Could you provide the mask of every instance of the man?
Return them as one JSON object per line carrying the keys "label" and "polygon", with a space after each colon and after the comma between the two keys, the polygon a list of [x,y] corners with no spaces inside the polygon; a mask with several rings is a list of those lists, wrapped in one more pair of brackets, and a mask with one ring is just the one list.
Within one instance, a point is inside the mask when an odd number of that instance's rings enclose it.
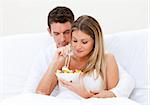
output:
{"label": "man", "polygon": [[[52,94],[53,96],[52,90],[58,90],[53,88],[58,84],[55,83],[58,83],[51,78],[56,78],[56,76],[52,75],[51,76],[51,71],[48,69],[50,68],[49,66],[52,60],[53,55],[56,48],[64,48],[71,40],[71,24],[73,23],[74,19],[74,15],[70,9],[66,7],[57,7],[50,11],[50,12],[48,16],[48,31],[54,40],[56,44],[56,47],[52,48],[52,46],[47,48],[45,52],[44,50],[40,55],[38,59],[33,67],[31,71],[31,75],[30,75],[26,86],[24,91],[33,92],[49,95]],[[124,97],[129,97],[134,87],[134,80],[123,70],[119,66],[119,72],[120,79],[116,87],[106,92],[111,97],[119,96]],[[43,77],[47,77],[41,79],[42,75],[47,75]],[[38,83],[40,82],[40,87],[38,87]],[[40,80],[44,81],[44,83],[41,83]],[[51,43],[53,43],[52,41]],[[43,88],[44,86],[44,90]],[[56,93],[55,91],[54,93]]]}

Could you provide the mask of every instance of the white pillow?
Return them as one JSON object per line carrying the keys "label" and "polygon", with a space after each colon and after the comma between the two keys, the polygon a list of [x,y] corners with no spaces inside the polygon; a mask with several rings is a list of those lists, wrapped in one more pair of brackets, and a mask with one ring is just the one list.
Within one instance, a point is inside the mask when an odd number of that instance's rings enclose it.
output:
{"label": "white pillow", "polygon": [[48,43],[49,45],[49,37],[50,37],[48,33],[40,33],[36,34],[23,34],[0,38],[0,96],[6,97],[15,95],[21,93],[25,83],[30,69],[33,62],[34,57],[37,55],[41,48],[47,47],[46,46]]}
{"label": "white pillow", "polygon": [[132,95],[131,94],[131,99],[133,99],[138,102],[143,103],[147,103],[147,98],[143,98],[143,96],[146,97],[148,97],[148,93],[146,93],[148,89],[148,48],[147,50],[148,46],[148,31],[147,29],[143,29],[143,30],[130,31],[126,32],[122,32],[106,36],[105,37],[106,47],[108,51],[113,53],[115,56],[120,65],[122,65],[125,70],[135,79],[136,83],[136,87]]}

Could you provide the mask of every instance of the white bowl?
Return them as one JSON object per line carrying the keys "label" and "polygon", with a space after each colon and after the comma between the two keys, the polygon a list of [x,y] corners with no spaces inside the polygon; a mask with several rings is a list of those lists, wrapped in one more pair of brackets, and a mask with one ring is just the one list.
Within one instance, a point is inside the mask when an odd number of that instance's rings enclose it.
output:
{"label": "white bowl", "polygon": [[74,82],[79,79],[79,77],[80,73],[56,73],[56,75],[58,79],[62,79],[70,82]]}

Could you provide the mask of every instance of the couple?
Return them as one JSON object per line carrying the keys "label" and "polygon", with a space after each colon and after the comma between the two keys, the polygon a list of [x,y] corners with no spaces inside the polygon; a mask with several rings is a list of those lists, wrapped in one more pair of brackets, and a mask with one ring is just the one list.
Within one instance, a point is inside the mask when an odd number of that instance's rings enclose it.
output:
{"label": "couple", "polygon": [[[60,92],[55,96],[70,98],[72,94],[80,99],[83,98],[89,98],[93,97],[98,98],[123,97],[128,97],[135,86],[129,87],[127,86],[134,83],[132,78],[125,72],[119,71],[117,63],[113,55],[105,52],[104,45],[102,30],[98,22],[93,17],[85,15],[81,16],[74,22],[74,15],[70,9],[66,7],[56,7],[49,13],[48,18],[48,31],[54,40],[56,44],[57,49],[48,49],[40,55],[39,59],[33,67],[25,91],[35,92],[40,94],[51,95],[54,90],[57,90],[57,86],[58,82],[64,87],[68,89],[69,93]],[[58,80],[55,74],[56,70],[60,69],[64,66],[65,58],[64,56],[66,51],[68,50],[68,46],[69,42],[71,45],[73,54],[70,61],[69,69],[73,70],[75,69],[79,69],[82,71],[82,75],[78,82],[79,83],[68,82],[64,80]],[[123,80],[124,76],[126,76],[127,80]],[[31,85],[36,84],[33,86]],[[120,85],[123,84],[123,86]]]}

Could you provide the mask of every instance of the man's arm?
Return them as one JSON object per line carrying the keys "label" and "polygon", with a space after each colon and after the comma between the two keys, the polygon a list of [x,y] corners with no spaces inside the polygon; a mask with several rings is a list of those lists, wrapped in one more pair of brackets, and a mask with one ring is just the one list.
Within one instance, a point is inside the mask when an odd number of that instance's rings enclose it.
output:
{"label": "man's arm", "polygon": [[24,86],[24,88],[23,92],[26,93],[35,93],[36,88],[41,78],[44,74],[46,72],[47,68],[48,67],[47,62],[45,58],[45,54],[44,56],[43,52],[40,52],[36,57],[33,62],[34,62],[32,65],[31,70],[30,68],[29,77],[28,75],[27,80]]}
{"label": "man's arm", "polygon": [[[39,54],[38,52],[38,55],[34,58],[33,63],[30,70],[29,75],[25,84],[23,92],[26,93],[35,93],[37,87],[42,77],[47,70],[49,65],[50,64],[51,64],[53,56],[54,56],[55,50],[56,50],[55,45],[53,47],[53,43],[52,45],[49,46],[49,45],[46,47],[42,49],[41,50]],[[58,92],[56,91],[55,92],[54,94]],[[54,89],[56,90],[58,89]]]}
{"label": "man's arm", "polygon": [[42,78],[36,90],[36,93],[48,95],[50,95],[53,90],[57,84],[57,78],[55,72],[56,74],[56,71],[61,69],[64,64],[65,58],[62,54],[61,56],[62,52],[64,52],[65,49],[63,48],[58,48],[55,53],[55,57],[54,55],[52,63],[48,66],[48,68],[46,72]]}
{"label": "man's arm", "polygon": [[50,66],[42,78],[36,90],[36,93],[48,95],[50,95],[54,89],[57,84],[57,78],[55,74],[55,72],[57,69],[57,67],[51,66]]}

